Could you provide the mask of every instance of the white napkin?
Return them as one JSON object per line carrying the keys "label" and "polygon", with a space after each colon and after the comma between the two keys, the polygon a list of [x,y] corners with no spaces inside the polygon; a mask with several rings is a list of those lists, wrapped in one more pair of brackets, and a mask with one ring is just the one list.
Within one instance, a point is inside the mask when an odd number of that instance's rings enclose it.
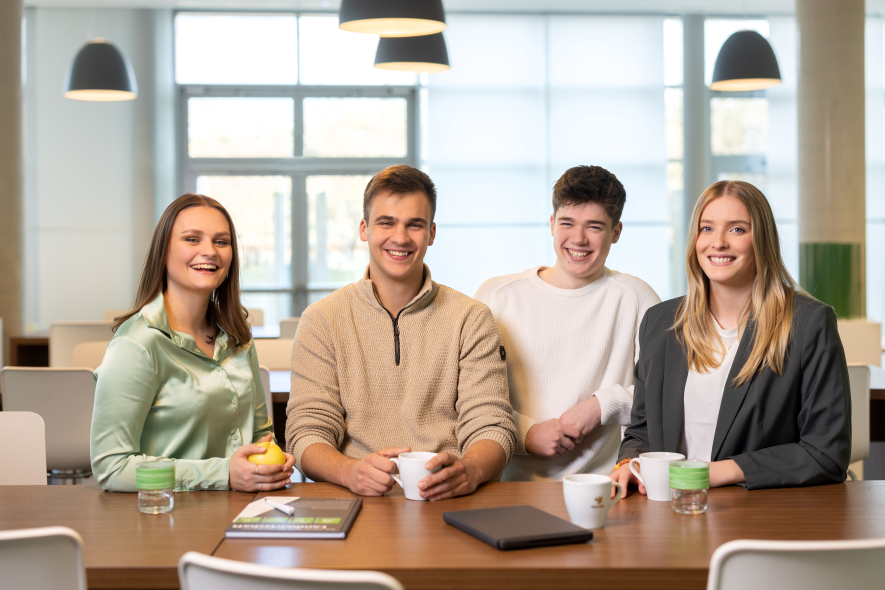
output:
{"label": "white napkin", "polygon": [[[255,517],[272,509],[264,501],[264,497],[247,505],[241,513],[237,516],[235,520],[241,518],[248,518]],[[299,497],[278,498],[274,497],[274,501],[283,504],[288,504],[299,499]]]}

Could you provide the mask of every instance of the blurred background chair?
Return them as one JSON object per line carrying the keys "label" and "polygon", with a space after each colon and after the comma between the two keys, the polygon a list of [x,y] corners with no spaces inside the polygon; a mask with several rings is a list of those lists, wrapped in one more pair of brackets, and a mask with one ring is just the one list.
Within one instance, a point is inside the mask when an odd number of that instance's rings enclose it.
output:
{"label": "blurred background chair", "polygon": [[104,340],[99,342],[83,342],[76,345],[73,350],[72,357],[72,367],[87,367],[95,370],[101,365],[109,343]]}
{"label": "blurred background chair", "polygon": [[259,368],[260,376],[264,392],[267,410],[269,416],[273,421],[273,407],[272,394],[270,388],[270,371],[267,366],[260,365]]}
{"label": "blurred background chair", "polygon": [[[870,456],[870,391],[871,369],[868,365],[851,363],[848,367],[852,414],[852,430],[850,464],[865,460]],[[857,474],[850,468],[847,475],[853,480],[857,480]],[[857,465],[861,470],[860,477],[863,479],[862,464]]]}
{"label": "blurred background chair", "polygon": [[24,589],[43,590],[86,590],[87,586],[82,552],[83,542],[78,532],[66,527],[47,527],[39,528],[0,531],[0,572],[2,572],[2,587],[12,590]]}
{"label": "blurred background chair", "polygon": [[179,579],[182,590],[239,590],[247,588],[251,590],[403,590],[403,586],[394,578],[384,573],[369,571],[349,571],[291,568],[265,566],[213,557],[194,552],[189,552],[184,554],[179,562]]}
{"label": "blurred background chair", "polygon": [[[10,411],[0,411],[0,450],[0,485],[47,485],[45,431],[43,419],[37,413]],[[28,449],[16,453],[14,449],[21,449],[26,444]]]}
{"label": "blurred background chair", "polygon": [[114,335],[111,329],[112,321],[72,321],[68,322],[55,322],[50,324],[49,347],[49,367],[73,367],[72,360],[73,351],[76,345],[83,342],[95,342],[100,341],[109,342]]}
{"label": "blurred background chair", "polygon": [[300,320],[300,317],[295,317],[291,318],[285,318],[280,321],[280,339],[294,339],[298,324]]}
{"label": "blurred background chair", "polygon": [[4,411],[33,412],[39,415],[45,424],[46,444],[46,463],[52,477],[69,480],[65,483],[79,483],[91,474],[90,451],[89,447],[91,422],[95,391],[93,371],[83,368],[52,368],[6,367],[0,371]]}
{"label": "blurred background chair", "polygon": [[270,370],[289,370],[293,340],[280,338],[280,339],[254,339],[259,365],[265,366]]}
{"label": "blurred background chair", "polygon": [[259,327],[264,326],[264,313],[262,309],[252,308],[248,308],[248,321],[251,326],[255,326]]}
{"label": "blurred background chair", "polygon": [[790,589],[815,590],[830,590],[840,588],[856,589],[881,588],[885,575],[885,539],[846,541],[783,541],[739,540],[728,542],[717,548],[711,559],[707,590],[779,590]]}

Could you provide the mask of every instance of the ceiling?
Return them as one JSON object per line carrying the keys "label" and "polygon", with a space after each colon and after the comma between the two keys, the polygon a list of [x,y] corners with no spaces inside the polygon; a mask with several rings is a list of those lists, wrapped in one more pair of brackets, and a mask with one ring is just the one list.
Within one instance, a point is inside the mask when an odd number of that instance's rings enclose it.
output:
{"label": "ceiling", "polygon": [[[444,0],[444,6],[448,12],[499,13],[602,13],[625,14],[694,14],[739,16],[778,15],[794,14],[796,0]],[[274,10],[337,11],[341,0],[23,0],[26,7],[88,8],[163,8],[221,10]],[[885,0],[866,0],[866,13],[885,15]]]}

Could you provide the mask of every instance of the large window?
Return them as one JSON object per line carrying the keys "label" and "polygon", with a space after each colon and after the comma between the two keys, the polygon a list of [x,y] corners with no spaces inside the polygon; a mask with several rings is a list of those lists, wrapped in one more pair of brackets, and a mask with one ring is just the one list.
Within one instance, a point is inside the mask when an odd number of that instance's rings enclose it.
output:
{"label": "large window", "polygon": [[378,70],[372,67],[377,38],[338,30],[336,16],[281,14],[243,15],[180,13],[176,15],[176,79],[179,87],[181,192],[195,191],[217,198],[230,212],[236,225],[242,262],[241,282],[246,305],[264,310],[266,324],[277,324],[281,318],[299,314],[307,304],[362,276],[369,256],[358,235],[363,189],[371,176],[388,165],[417,163],[417,126],[416,75]]}

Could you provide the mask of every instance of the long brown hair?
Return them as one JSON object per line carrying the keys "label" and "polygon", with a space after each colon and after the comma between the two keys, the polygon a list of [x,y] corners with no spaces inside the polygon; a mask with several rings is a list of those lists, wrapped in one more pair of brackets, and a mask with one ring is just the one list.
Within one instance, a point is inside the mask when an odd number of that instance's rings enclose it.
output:
{"label": "long brown hair", "polygon": [[232,260],[227,276],[220,286],[212,293],[207,311],[207,319],[211,325],[217,325],[227,333],[232,346],[238,347],[251,341],[251,332],[247,319],[247,311],[241,304],[239,281],[239,267],[237,237],[233,221],[226,209],[217,201],[207,196],[196,194],[185,194],[169,205],[162,215],[154,231],[149,250],[142,271],[136,295],[133,309],[122,315],[114,318],[114,332],[127,320],[156,298],[161,292],[165,292],[167,285],[166,261],[174,223],[181,210],[192,207],[211,207],[222,213],[229,224],[231,237]]}
{"label": "long brown hair", "polygon": [[720,181],[707,188],[698,200],[694,208],[686,254],[688,292],[679,306],[673,328],[685,347],[689,368],[697,372],[704,372],[718,367],[721,363],[714,354],[718,350],[722,359],[725,355],[725,348],[714,325],[709,304],[710,283],[699,263],[695,248],[699,233],[700,218],[704,209],[711,201],[724,196],[736,197],[744,204],[750,216],[752,240],[755,259],[755,277],[751,296],[740,318],[739,331],[742,335],[749,320],[755,323],[755,340],[746,363],[735,379],[734,386],[739,386],[768,365],[778,376],[783,374],[792,328],[793,305],[798,286],[783,262],[776,225],[770,205],[762,192],[749,183],[738,181]]}

